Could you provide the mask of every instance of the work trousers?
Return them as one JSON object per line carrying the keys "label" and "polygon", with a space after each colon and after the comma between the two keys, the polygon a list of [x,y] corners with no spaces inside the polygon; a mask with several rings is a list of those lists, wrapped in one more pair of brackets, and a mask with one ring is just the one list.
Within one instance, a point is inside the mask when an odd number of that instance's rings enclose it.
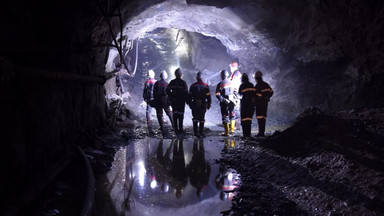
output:
{"label": "work trousers", "polygon": [[196,121],[205,121],[206,105],[207,104],[202,102],[204,101],[200,100],[196,100],[192,102],[191,106],[193,119],[191,120]]}
{"label": "work trousers", "polygon": [[235,118],[235,113],[234,109],[235,105],[233,102],[228,103],[222,102],[220,104],[221,109],[222,119],[223,124],[226,124],[230,122],[230,120],[234,120]]}

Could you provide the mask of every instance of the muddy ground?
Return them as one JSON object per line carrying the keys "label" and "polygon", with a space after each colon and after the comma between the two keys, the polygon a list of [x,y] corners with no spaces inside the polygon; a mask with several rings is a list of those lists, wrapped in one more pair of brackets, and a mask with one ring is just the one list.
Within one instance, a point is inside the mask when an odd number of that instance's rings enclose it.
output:
{"label": "muddy ground", "polygon": [[384,109],[353,111],[335,113],[324,113],[312,107],[301,114],[294,125],[281,133],[277,133],[263,140],[245,142],[234,149],[229,149],[223,153],[223,157],[219,162],[237,170],[242,175],[242,183],[234,200],[231,214],[248,215],[384,215],[384,140],[383,135]]}
{"label": "muddy ground", "polygon": [[[239,144],[222,150],[222,158],[216,162],[226,167],[236,170],[241,175],[241,184],[236,190],[236,195],[233,199],[233,208],[222,215],[384,215],[384,109],[354,110],[335,113],[324,113],[315,108],[309,108],[299,116],[293,126],[281,132],[272,130],[267,137],[248,140],[242,140],[240,132],[232,138]],[[155,129],[148,131],[142,120],[132,120],[129,124],[119,123],[115,128],[121,140],[140,139],[148,137],[167,138],[176,138],[172,132],[161,134]],[[93,162],[95,173],[108,170],[108,162],[98,162],[97,158]],[[206,130],[206,138],[215,137],[221,132],[221,127]],[[116,132],[105,135],[103,142],[107,143],[116,142]],[[186,127],[187,132],[182,138],[192,137],[192,128]]]}

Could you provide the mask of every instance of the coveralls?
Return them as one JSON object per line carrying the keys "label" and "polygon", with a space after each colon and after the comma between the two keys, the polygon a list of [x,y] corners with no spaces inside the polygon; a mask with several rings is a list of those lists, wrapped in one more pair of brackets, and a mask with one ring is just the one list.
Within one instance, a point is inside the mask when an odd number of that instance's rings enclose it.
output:
{"label": "coveralls", "polygon": [[[240,112],[240,108],[239,93],[239,87],[241,83],[241,78],[242,74],[239,70],[236,70],[231,74],[230,79],[231,83],[232,81],[232,85],[234,92],[234,101],[233,101],[235,105],[234,109],[235,115],[236,116],[232,119],[237,121],[237,124],[239,124]],[[233,133],[235,128],[235,124],[234,126],[235,121],[231,122],[231,132]],[[240,125],[236,126],[239,127],[239,126]]]}
{"label": "coveralls", "polygon": [[171,122],[173,124],[172,116],[172,112],[170,108],[168,96],[167,97],[166,91],[168,84],[164,79],[160,79],[162,80],[157,81],[154,85],[153,95],[155,103],[156,112],[158,120],[160,126],[160,130],[164,131],[163,130],[163,110],[165,111]]}
{"label": "coveralls", "polygon": [[256,106],[256,117],[258,121],[259,129],[259,136],[264,136],[266,121],[267,115],[268,103],[274,92],[270,85],[262,80],[259,80],[255,87],[256,99],[255,108]]}
{"label": "coveralls", "polygon": [[222,118],[223,125],[224,124],[229,124],[230,120],[234,119],[235,118],[234,105],[235,107],[234,100],[234,96],[233,92],[232,83],[227,79],[223,80],[217,84],[216,91],[216,96],[220,103]]}
{"label": "coveralls", "polygon": [[171,103],[173,113],[173,117],[174,123],[173,121],[174,128],[176,133],[182,133],[183,131],[183,121],[185,108],[185,104],[187,100],[188,94],[188,87],[185,81],[178,77],[177,78],[172,80],[169,84],[166,90],[166,91]]}
{"label": "coveralls", "polygon": [[[199,80],[191,85],[190,88],[188,96],[188,103],[190,107],[192,110],[194,135],[197,136],[199,131],[199,135],[203,135],[203,132],[205,120],[205,116],[206,110],[210,108],[211,106],[211,96],[208,84],[204,83],[203,81]],[[199,124],[199,129],[198,126],[198,122]]]}
{"label": "coveralls", "polygon": [[241,123],[243,131],[243,137],[250,137],[251,133],[251,129],[252,117],[254,113],[255,95],[255,89],[253,85],[253,84],[248,81],[246,81],[241,84],[239,88],[239,95],[243,97],[242,98],[240,103]]}
{"label": "coveralls", "polygon": [[154,100],[153,95],[153,89],[155,82],[156,84],[156,79],[152,78],[151,78],[147,80],[144,85],[143,96],[143,98],[147,105],[146,110],[146,115],[147,123],[148,125],[152,122],[151,121],[150,115],[153,107],[151,106],[154,106],[153,101]]}

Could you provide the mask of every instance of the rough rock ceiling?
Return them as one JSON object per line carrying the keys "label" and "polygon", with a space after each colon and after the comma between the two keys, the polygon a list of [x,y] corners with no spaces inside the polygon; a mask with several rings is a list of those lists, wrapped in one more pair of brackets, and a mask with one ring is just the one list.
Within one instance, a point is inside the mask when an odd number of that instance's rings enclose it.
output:
{"label": "rough rock ceiling", "polygon": [[[227,49],[227,53],[235,59],[239,60],[243,70],[250,73],[258,69],[269,72],[267,78],[275,86],[279,86],[276,92],[279,102],[294,104],[295,108],[311,105],[320,105],[327,108],[355,107],[359,97],[367,98],[365,94],[358,86],[370,86],[369,82],[374,82],[372,86],[380,86],[380,82],[373,78],[375,74],[380,73],[383,66],[382,55],[384,45],[378,33],[383,26],[383,15],[384,7],[382,2],[378,1],[345,0],[334,2],[328,0],[322,1],[309,1],[305,0],[293,1],[275,0],[271,1],[263,0],[254,1],[246,0],[234,1],[230,0],[222,1],[213,0],[208,2],[197,0],[172,0],[168,1],[147,1],[138,4],[135,16],[126,18],[126,23],[123,34],[131,38],[143,37],[147,33],[159,28],[186,30],[191,36],[198,34],[217,38]],[[192,54],[195,65],[200,64],[197,55],[199,48],[199,40],[192,40],[191,46],[196,48]],[[332,87],[325,91],[319,90],[328,85]],[[335,97],[328,97],[336,92],[334,88],[339,88]],[[308,92],[308,84],[313,86]],[[379,93],[375,97],[380,98]]]}

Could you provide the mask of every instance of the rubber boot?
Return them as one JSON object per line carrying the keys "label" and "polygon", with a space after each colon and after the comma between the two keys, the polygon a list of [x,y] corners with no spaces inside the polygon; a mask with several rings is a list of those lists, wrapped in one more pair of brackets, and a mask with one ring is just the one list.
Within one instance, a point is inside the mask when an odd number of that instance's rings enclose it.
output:
{"label": "rubber boot", "polygon": [[240,121],[241,123],[240,118],[239,118],[237,119],[236,120],[236,130],[240,130],[241,126],[241,125]]}
{"label": "rubber boot", "polygon": [[163,120],[162,116],[157,116],[157,117],[159,124],[161,133],[162,132],[164,132],[164,127],[163,126],[164,122],[163,124]]}
{"label": "rubber boot", "polygon": [[146,116],[147,124],[149,127],[152,123],[151,117],[149,112],[146,112]]}
{"label": "rubber boot", "polygon": [[264,136],[265,130],[266,119],[258,119],[259,131],[260,132],[256,135],[259,136]]}
{"label": "rubber boot", "polygon": [[178,134],[178,118],[174,113],[173,115],[173,127],[176,134]]}
{"label": "rubber boot", "polygon": [[199,132],[200,136],[204,136],[203,132],[204,130],[204,121],[200,121],[199,126]]}
{"label": "rubber boot", "polygon": [[243,134],[244,138],[249,138],[251,134],[251,121],[245,121],[241,124],[243,124]]}
{"label": "rubber boot", "polygon": [[246,123],[247,122],[243,121],[241,123],[243,135],[243,139],[244,138],[248,137],[245,135],[247,134],[246,129]]}
{"label": "rubber boot", "polygon": [[194,135],[197,136],[198,136],[198,122],[197,121],[193,121],[193,125]]}
{"label": "rubber boot", "polygon": [[179,125],[177,126],[179,126],[178,130],[179,134],[182,134],[183,132],[183,118],[181,117],[179,117],[178,122],[179,120]]}
{"label": "rubber boot", "polygon": [[235,130],[236,120],[231,120],[230,123],[230,133],[234,134],[235,132]]}
{"label": "rubber boot", "polygon": [[229,123],[224,123],[224,128],[225,132],[220,135],[225,136],[229,136],[229,126],[230,128]]}
{"label": "rubber boot", "polygon": [[170,115],[168,115],[170,121],[173,128],[175,128],[174,125],[174,121],[171,113]]}

